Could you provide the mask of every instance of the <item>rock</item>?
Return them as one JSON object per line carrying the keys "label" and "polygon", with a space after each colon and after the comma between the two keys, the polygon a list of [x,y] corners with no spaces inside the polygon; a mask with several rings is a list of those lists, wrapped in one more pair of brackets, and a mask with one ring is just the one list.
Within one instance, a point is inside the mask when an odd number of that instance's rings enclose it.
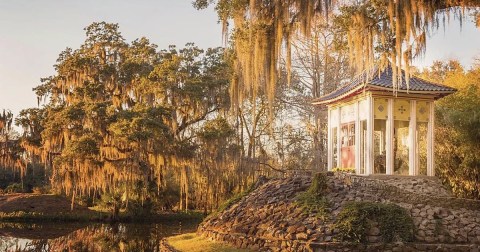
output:
{"label": "rock", "polygon": [[425,231],[423,230],[419,230],[417,233],[418,236],[421,237],[425,237]]}
{"label": "rock", "polygon": [[435,238],[431,236],[427,236],[423,239],[428,243],[431,243],[435,242]]}
{"label": "rock", "polygon": [[332,235],[332,230],[331,230],[328,228],[325,229],[325,234],[328,235]]}
{"label": "rock", "polygon": [[285,237],[285,239],[292,240],[296,239],[296,234],[288,233]]}
{"label": "rock", "polygon": [[381,238],[378,236],[368,236],[367,241],[368,239],[368,242],[372,243],[376,243],[381,241]]}
{"label": "rock", "polygon": [[369,234],[371,236],[376,236],[380,234],[380,229],[377,227],[374,227],[370,228],[368,235]]}
{"label": "rock", "polygon": [[296,234],[296,238],[300,240],[306,240],[308,239],[308,235],[307,234],[302,232],[303,233],[298,233]]}
{"label": "rock", "polygon": [[430,205],[427,205],[426,208],[427,214],[432,215],[436,212],[435,211]]}
{"label": "rock", "polygon": [[304,226],[300,226],[296,228],[296,232],[305,232],[306,231],[306,227]]}
{"label": "rock", "polygon": [[290,234],[296,233],[297,227],[295,226],[291,226],[287,228],[286,232]]}

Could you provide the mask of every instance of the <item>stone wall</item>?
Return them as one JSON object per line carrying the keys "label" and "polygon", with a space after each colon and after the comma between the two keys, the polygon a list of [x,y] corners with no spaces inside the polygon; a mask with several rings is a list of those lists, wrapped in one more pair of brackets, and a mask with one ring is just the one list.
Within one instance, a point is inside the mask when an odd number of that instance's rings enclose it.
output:
{"label": "stone wall", "polygon": [[[385,176],[358,176],[340,173],[329,173],[327,198],[330,203],[328,219],[322,220],[314,214],[308,214],[294,204],[297,193],[306,190],[311,183],[311,177],[299,177],[283,179],[273,179],[261,185],[250,194],[223,212],[206,219],[198,228],[199,234],[216,240],[228,242],[242,248],[250,248],[255,250],[286,251],[360,250],[379,251],[391,250],[396,251],[436,250],[441,251],[478,251],[480,244],[480,202],[455,198],[434,178],[429,177]],[[333,227],[336,217],[346,203],[353,201],[386,202],[394,203],[408,210],[412,217],[415,225],[415,243],[402,243],[382,244],[378,225],[373,222],[369,231],[368,245],[349,245],[338,242],[337,233]]]}
{"label": "stone wall", "polygon": [[387,176],[380,176],[366,177],[344,174],[336,174],[337,178],[343,181],[349,191],[356,191],[358,196],[377,195],[376,201],[395,203],[409,211],[413,219],[416,228],[415,237],[417,241],[431,243],[465,243],[480,244],[480,202],[475,200],[459,199],[452,196],[441,184],[436,177]]}

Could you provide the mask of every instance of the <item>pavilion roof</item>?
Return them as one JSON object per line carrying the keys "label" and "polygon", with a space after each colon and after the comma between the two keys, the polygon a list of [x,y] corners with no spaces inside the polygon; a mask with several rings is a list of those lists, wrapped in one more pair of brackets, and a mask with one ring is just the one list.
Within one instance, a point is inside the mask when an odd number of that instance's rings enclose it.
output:
{"label": "pavilion roof", "polygon": [[[389,66],[382,70],[375,68],[369,72],[365,72],[356,76],[352,81],[340,87],[334,91],[321,97],[320,97],[313,101],[313,104],[328,104],[337,101],[355,94],[365,89],[372,90],[387,90],[392,92],[392,96],[394,91],[393,84],[393,72],[391,66]],[[414,76],[410,76],[409,87],[407,88],[404,69],[401,71],[402,77],[402,82],[395,91],[400,93],[425,94],[430,94],[438,98],[442,97],[455,92],[456,89],[448,86],[428,81]]]}

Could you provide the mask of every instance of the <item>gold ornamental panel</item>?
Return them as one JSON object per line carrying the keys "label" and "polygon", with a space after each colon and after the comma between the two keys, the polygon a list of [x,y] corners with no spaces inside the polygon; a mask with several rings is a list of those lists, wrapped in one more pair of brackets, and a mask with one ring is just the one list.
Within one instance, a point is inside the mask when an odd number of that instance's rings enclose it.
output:
{"label": "gold ornamental panel", "polygon": [[419,122],[428,122],[429,120],[429,115],[430,103],[426,101],[417,101],[416,106],[416,120]]}
{"label": "gold ornamental panel", "polygon": [[387,119],[388,113],[388,99],[382,98],[375,98],[374,101],[374,119]]}
{"label": "gold ornamental panel", "polygon": [[407,121],[411,120],[410,119],[410,104],[409,100],[399,99],[394,99],[394,120]]}

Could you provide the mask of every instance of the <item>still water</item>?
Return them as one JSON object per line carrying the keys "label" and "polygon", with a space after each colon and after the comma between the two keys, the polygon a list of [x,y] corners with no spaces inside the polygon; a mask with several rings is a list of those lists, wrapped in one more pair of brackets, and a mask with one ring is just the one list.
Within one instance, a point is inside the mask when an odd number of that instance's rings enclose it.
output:
{"label": "still water", "polygon": [[0,223],[0,251],[111,251],[159,251],[159,243],[162,238],[178,234],[191,232],[195,231],[198,223],[184,223],[177,221],[172,222],[152,223],[146,223],[90,224],[60,223]]}

